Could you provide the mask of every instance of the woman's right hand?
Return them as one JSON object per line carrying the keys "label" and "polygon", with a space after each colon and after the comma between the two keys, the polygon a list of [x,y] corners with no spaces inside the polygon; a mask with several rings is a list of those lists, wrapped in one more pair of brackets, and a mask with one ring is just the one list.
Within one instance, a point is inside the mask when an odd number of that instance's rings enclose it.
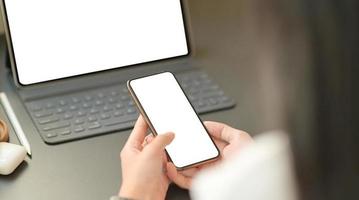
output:
{"label": "woman's right hand", "polygon": [[249,134],[245,132],[231,127],[222,123],[208,121],[204,123],[208,131],[218,148],[220,152],[220,157],[216,161],[201,165],[200,166],[181,171],[177,171],[176,167],[171,163],[167,163],[167,175],[172,182],[185,189],[189,189],[191,185],[192,179],[199,171],[217,164],[230,157],[234,152],[238,151],[247,145],[253,142],[252,138]]}

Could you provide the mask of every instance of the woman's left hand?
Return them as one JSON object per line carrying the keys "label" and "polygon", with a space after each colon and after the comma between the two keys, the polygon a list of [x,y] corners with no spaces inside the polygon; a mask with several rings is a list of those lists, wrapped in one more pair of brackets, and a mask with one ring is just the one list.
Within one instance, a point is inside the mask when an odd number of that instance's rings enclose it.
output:
{"label": "woman's left hand", "polygon": [[234,152],[239,151],[249,144],[253,142],[253,140],[249,134],[245,132],[231,127],[225,124],[217,122],[212,122],[208,121],[204,123],[210,135],[218,148],[220,152],[220,158],[215,161],[195,167],[180,171],[177,170],[173,163],[167,163],[167,174],[170,180],[172,181],[182,188],[189,189],[193,178],[198,172],[204,169],[209,168],[222,162],[222,160],[225,160],[231,157]]}
{"label": "woman's left hand", "polygon": [[122,180],[122,185],[119,194],[120,197],[135,199],[164,199],[170,182],[165,172],[166,169],[167,159],[164,149],[174,138],[174,134],[172,133],[161,134],[151,140],[150,144],[144,145],[146,133],[149,127],[141,115],[137,121],[133,130],[127,142],[121,152]]}

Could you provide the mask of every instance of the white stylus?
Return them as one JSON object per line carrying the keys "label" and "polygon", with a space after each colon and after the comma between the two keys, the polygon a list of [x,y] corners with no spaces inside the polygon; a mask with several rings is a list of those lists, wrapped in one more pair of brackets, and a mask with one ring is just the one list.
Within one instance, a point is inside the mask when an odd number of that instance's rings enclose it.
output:
{"label": "white stylus", "polygon": [[30,145],[22,128],[17,118],[5,93],[1,92],[0,93],[0,100],[12,125],[18,138],[20,142],[25,148],[28,154],[31,155],[31,150]]}

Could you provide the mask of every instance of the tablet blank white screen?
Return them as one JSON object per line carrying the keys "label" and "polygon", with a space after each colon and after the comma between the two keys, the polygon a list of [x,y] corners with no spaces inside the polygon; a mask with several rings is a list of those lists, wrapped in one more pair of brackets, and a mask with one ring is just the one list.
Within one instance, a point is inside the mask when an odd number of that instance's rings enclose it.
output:
{"label": "tablet blank white screen", "polygon": [[172,74],[168,72],[133,80],[130,83],[131,87],[154,128],[159,135],[168,132],[175,132],[175,137],[171,144],[166,147],[166,149],[176,167],[183,167],[206,160],[214,158],[218,155],[218,151],[200,120],[188,101],[181,88]]}
{"label": "tablet blank white screen", "polygon": [[5,0],[10,31],[16,63],[19,82],[25,85],[78,75],[114,68],[188,54],[185,32],[180,0],[30,0]]}

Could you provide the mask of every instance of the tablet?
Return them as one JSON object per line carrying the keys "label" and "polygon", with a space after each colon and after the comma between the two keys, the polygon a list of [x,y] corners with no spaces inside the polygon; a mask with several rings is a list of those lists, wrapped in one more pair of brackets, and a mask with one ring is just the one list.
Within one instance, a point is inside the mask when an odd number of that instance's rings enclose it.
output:
{"label": "tablet", "polygon": [[2,0],[6,34],[9,48],[10,59],[15,79],[19,86],[24,86],[97,72],[112,69],[165,59],[188,55],[189,50],[181,0],[153,0],[149,1],[137,0],[35,0],[28,1],[21,0]]}

